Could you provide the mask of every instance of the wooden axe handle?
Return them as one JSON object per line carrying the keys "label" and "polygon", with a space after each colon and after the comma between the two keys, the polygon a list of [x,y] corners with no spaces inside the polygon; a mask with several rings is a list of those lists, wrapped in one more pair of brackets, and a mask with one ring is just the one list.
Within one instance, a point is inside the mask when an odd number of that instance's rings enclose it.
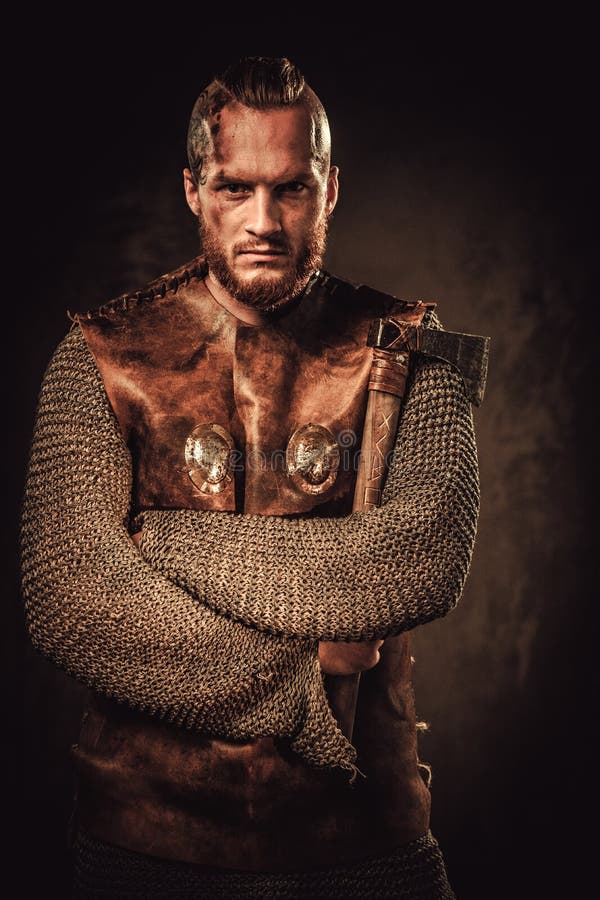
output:
{"label": "wooden axe handle", "polygon": [[[395,441],[401,405],[405,390],[409,357],[408,349],[390,351],[374,349],[371,373],[368,389],[368,398],[354,498],[353,511],[368,510],[379,506],[386,474]],[[352,737],[361,673],[346,675],[327,675],[325,681],[330,706],[345,736],[351,741]]]}

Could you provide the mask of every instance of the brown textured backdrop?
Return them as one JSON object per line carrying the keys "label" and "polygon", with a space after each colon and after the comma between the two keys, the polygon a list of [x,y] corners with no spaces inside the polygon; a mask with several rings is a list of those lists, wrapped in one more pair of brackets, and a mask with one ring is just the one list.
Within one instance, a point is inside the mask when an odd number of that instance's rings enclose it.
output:
{"label": "brown textured backdrop", "polygon": [[[490,33],[483,24],[476,41],[424,43],[418,30],[386,40],[386,24],[347,26],[336,43],[271,26],[269,40],[245,39],[241,28],[203,20],[194,52],[156,30],[150,40],[113,30],[93,51],[89,42],[46,41],[42,34],[24,50],[25,69],[36,77],[35,96],[23,89],[19,118],[12,119],[18,162],[4,177],[20,187],[14,229],[23,259],[5,264],[20,280],[5,308],[8,402],[4,480],[16,519],[36,396],[45,364],[67,327],[66,310],[83,310],[168,270],[196,253],[195,229],[180,188],[187,118],[199,89],[222,64],[244,53],[287,54],[302,67],[329,111],[342,188],[326,262],[330,271],[402,296],[436,298],[445,327],[492,336],[491,364],[485,403],[475,414],[481,464],[482,510],[475,556],[462,602],[450,616],[415,632],[417,710],[432,728],[421,740],[421,756],[433,764],[433,828],[445,851],[459,899],[580,895],[583,868],[594,839],[581,818],[592,804],[593,724],[596,689],[592,572],[596,567],[591,500],[595,403],[592,397],[594,156],[585,32],[536,31],[535,43],[519,29]],[[13,534],[6,549],[5,657],[10,667],[6,703],[14,712],[6,743],[16,756],[18,777],[9,776],[8,787],[16,787],[19,845],[29,853],[25,884],[64,885],[68,866],[66,828],[73,785],[67,748],[77,738],[81,688],[31,651],[23,634]]]}

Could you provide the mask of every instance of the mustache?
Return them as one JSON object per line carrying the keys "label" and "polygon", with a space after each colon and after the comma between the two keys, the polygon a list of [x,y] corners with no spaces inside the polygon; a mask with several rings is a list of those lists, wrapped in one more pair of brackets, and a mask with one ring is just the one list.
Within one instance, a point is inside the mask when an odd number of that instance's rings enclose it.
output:
{"label": "mustache", "polygon": [[276,238],[272,237],[261,241],[242,242],[235,244],[232,249],[234,255],[247,252],[258,252],[275,251],[284,252],[290,256],[290,249],[287,240],[283,237]]}

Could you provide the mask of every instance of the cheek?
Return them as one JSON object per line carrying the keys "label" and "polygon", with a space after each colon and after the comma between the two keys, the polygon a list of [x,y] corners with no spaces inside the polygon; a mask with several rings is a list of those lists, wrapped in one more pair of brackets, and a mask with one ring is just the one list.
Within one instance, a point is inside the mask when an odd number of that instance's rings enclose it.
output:
{"label": "cheek", "polygon": [[300,208],[293,208],[288,210],[284,220],[287,228],[291,233],[296,233],[299,235],[309,232],[316,226],[324,214],[324,204],[321,197],[314,198],[308,203]]}
{"label": "cheek", "polygon": [[203,214],[206,221],[213,227],[219,227],[224,220],[223,211],[220,204],[216,202],[209,202],[203,206]]}
{"label": "cheek", "polygon": [[223,199],[219,194],[206,191],[201,197],[201,207],[203,216],[208,223],[212,226],[224,226],[235,218],[236,204],[229,203]]}
{"label": "cheek", "polygon": [[240,221],[239,209],[237,209],[231,204],[225,204],[217,202],[213,202],[203,208],[203,215],[210,228],[219,238],[224,243],[234,239],[240,228]]}

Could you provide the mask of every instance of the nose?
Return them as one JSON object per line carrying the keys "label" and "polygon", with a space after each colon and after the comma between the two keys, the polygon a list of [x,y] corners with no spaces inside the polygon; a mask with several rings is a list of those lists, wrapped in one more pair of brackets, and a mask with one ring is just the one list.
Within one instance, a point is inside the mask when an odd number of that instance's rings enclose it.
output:
{"label": "nose", "polygon": [[257,237],[265,238],[282,231],[280,206],[270,190],[262,187],[257,187],[251,200],[247,207],[249,215],[245,228],[247,232]]}

